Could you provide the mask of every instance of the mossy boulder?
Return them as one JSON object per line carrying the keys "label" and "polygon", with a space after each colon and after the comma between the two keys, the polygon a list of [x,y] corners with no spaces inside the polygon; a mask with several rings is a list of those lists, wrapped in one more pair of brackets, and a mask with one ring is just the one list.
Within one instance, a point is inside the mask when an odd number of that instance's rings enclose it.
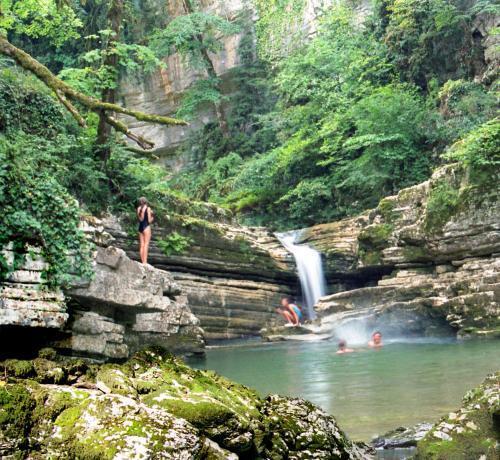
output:
{"label": "mossy boulder", "polygon": [[[348,440],[336,424],[335,420],[310,403],[297,399],[274,397],[263,400],[252,390],[232,382],[212,372],[194,370],[161,349],[151,349],[135,354],[132,359],[123,364],[90,365],[83,374],[80,361],[71,366],[71,359],[58,362],[45,359],[32,367],[29,379],[8,374],[8,382],[0,383],[0,450],[0,455],[17,455],[21,458],[96,459],[217,459],[257,458],[332,458],[353,459],[370,458],[369,454]],[[42,368],[45,376],[50,363],[64,371],[64,384],[40,383],[37,369]],[[79,368],[80,376],[74,380],[74,370]]]}
{"label": "mossy boulder", "polygon": [[462,407],[442,418],[418,444],[416,458],[418,460],[465,460],[470,459],[495,460],[500,457],[500,371],[487,377],[481,385],[464,395]]}

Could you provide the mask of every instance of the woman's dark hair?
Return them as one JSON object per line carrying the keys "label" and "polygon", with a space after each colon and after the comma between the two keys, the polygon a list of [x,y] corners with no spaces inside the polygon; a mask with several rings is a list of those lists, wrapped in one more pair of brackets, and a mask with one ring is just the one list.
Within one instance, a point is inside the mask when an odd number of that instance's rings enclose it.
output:
{"label": "woman's dark hair", "polygon": [[346,341],[344,340],[340,340],[338,344],[338,348],[342,348],[346,347]]}
{"label": "woman's dark hair", "polygon": [[286,296],[282,298],[286,299],[289,303],[295,303],[294,298],[290,296]]}

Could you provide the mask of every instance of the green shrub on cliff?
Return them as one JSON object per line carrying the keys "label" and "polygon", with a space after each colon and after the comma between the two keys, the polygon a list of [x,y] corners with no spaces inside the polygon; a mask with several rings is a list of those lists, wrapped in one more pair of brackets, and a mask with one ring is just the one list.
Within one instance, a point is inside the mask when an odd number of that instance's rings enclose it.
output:
{"label": "green shrub on cliff", "polygon": [[465,137],[453,145],[450,149],[444,156],[448,160],[458,161],[465,166],[470,168],[475,171],[485,170],[489,170],[493,172],[498,171],[500,164],[500,118],[495,118],[472,131]]}

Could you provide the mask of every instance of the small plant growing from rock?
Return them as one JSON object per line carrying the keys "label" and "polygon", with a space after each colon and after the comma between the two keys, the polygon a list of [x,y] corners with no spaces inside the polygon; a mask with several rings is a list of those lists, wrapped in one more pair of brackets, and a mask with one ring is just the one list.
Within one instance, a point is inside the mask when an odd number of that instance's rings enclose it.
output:
{"label": "small plant growing from rock", "polygon": [[185,252],[193,243],[193,239],[182,235],[177,232],[173,232],[173,233],[166,237],[158,240],[157,244],[161,251],[167,256],[175,254],[181,254]]}

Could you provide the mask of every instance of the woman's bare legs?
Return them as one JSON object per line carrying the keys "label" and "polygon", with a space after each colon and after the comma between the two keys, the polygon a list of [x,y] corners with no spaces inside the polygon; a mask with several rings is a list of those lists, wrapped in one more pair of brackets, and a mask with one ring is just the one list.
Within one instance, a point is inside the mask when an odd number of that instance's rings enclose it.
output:
{"label": "woman's bare legs", "polygon": [[139,232],[139,249],[140,259],[143,264],[144,262],[144,234],[141,232]]}
{"label": "woman's bare legs", "polygon": [[275,311],[279,314],[289,323],[293,325],[295,325],[295,320],[291,314],[291,313],[280,308],[279,308]]}
{"label": "woman's bare legs", "polygon": [[147,264],[149,250],[149,246],[151,238],[151,227],[149,226],[144,229],[143,234],[143,256],[141,259],[143,264]]}

